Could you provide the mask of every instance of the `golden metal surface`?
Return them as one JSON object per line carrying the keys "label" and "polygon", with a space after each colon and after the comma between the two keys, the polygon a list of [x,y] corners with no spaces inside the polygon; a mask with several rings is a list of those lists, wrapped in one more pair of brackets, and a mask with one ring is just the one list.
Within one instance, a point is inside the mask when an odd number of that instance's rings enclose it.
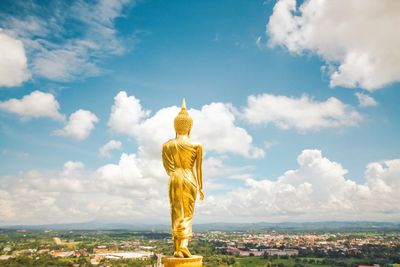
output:
{"label": "golden metal surface", "polygon": [[193,256],[190,258],[183,258],[167,257],[163,259],[164,267],[201,267],[202,265],[202,256]]}
{"label": "golden metal surface", "polygon": [[[178,258],[188,258],[192,256],[188,248],[188,242],[192,236],[192,223],[197,192],[199,191],[201,201],[205,197],[202,188],[202,162],[203,150],[202,145],[191,141],[189,136],[193,121],[186,109],[185,99],[183,99],[181,110],[174,120],[174,125],[176,133],[176,138],[170,140],[163,144],[162,151],[162,155],[163,165],[169,177],[169,193],[172,233],[174,241],[174,256]],[[196,164],[196,176],[193,169]]]}

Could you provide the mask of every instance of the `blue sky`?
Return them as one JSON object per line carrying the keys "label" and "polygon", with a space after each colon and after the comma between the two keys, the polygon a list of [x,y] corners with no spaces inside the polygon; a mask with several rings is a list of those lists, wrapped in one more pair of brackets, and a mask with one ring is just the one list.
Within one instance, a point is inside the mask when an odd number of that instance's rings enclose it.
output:
{"label": "blue sky", "polygon": [[[120,221],[147,221],[152,215],[135,210],[142,197],[128,197],[141,183],[138,179],[148,179],[162,195],[165,180],[141,169],[145,165],[158,160],[156,155],[141,154],[139,147],[151,150],[149,142],[175,136],[171,128],[164,128],[163,123],[172,125],[173,113],[184,96],[194,115],[194,137],[204,143],[210,167],[215,159],[222,165],[208,177],[210,185],[205,191],[207,200],[199,206],[200,221],[219,221],[237,196],[255,195],[242,200],[251,207],[267,202],[274,204],[252,213],[231,213],[232,221],[256,220],[291,221],[336,219],[400,220],[400,210],[389,203],[396,203],[396,195],[383,200],[388,207],[378,208],[371,204],[374,195],[395,191],[399,185],[400,143],[397,136],[400,129],[399,89],[400,66],[387,59],[400,59],[395,43],[400,42],[392,25],[400,15],[382,8],[375,17],[390,25],[380,32],[379,26],[372,25],[367,15],[361,17],[361,26],[368,34],[357,28],[352,15],[333,12],[343,3],[324,3],[326,12],[314,18],[311,11],[315,1],[297,2],[289,0],[275,1],[139,1],[135,3],[122,1],[75,1],[71,4],[60,1],[3,1],[0,5],[0,60],[0,125],[0,179],[4,180],[0,203],[6,207],[1,224],[83,221],[104,218],[110,210],[91,207],[82,197],[115,200],[116,205],[126,205],[133,210],[120,215]],[[31,192],[34,199],[42,197],[45,205],[54,210],[54,216],[17,215],[16,210],[25,204],[16,198],[25,190]],[[322,205],[328,210],[319,217],[306,210],[279,207],[275,202],[286,197],[283,185],[291,190],[294,202]],[[38,97],[54,97],[38,111],[36,101],[29,103],[20,100],[36,91],[44,93]],[[134,169],[124,170],[121,154],[129,155],[140,171],[136,178]],[[99,155],[99,149],[112,139],[121,143],[106,156]],[[165,209],[150,194],[146,196],[155,214],[166,214]],[[96,182],[101,175],[106,185],[89,193],[80,188]],[[120,193],[105,188],[132,187],[125,192],[126,199],[115,199]],[[322,191],[319,186],[326,186],[332,197],[325,199],[314,192]],[[366,201],[359,205],[348,198],[357,194]],[[69,116],[79,110],[75,119],[82,123],[74,127]],[[301,166],[298,156],[312,160],[308,166]],[[361,14],[368,14],[370,6],[360,7],[354,4]],[[63,192],[64,183],[78,185],[69,191]],[[68,200],[78,195],[82,199],[68,206]],[[117,96],[128,105],[127,110],[113,98]],[[347,25],[346,29],[336,31],[334,23]],[[68,219],[57,213],[62,210],[70,212]],[[214,124],[205,123],[212,118],[224,122]],[[160,111],[162,123],[153,115]],[[287,170],[298,171],[294,179]],[[230,128],[238,135],[228,137]],[[254,96],[254,105],[249,105],[250,96]],[[243,140],[243,148],[233,149]],[[110,167],[106,175],[102,171],[104,166]],[[121,117],[111,107],[124,113]],[[196,127],[207,129],[196,133]],[[211,113],[207,113],[203,106],[208,106]],[[335,191],[340,199],[334,201]],[[385,184],[384,190],[376,184]],[[146,136],[155,134],[154,140]],[[344,183],[339,189],[332,187]],[[79,210],[81,205],[90,207]]]}

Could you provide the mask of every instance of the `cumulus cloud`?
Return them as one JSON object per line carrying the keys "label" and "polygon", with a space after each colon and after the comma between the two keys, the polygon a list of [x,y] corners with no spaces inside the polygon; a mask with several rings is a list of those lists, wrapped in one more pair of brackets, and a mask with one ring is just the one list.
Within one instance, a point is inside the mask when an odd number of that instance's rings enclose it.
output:
{"label": "cumulus cloud", "polygon": [[123,144],[119,141],[114,140],[110,140],[110,141],[103,145],[99,150],[100,155],[104,157],[110,157],[110,151],[114,150],[118,150],[121,149],[122,145]]}
{"label": "cumulus cloud", "polygon": [[[173,120],[181,108],[174,106],[161,109],[151,116],[150,111],[146,110],[141,106],[140,101],[133,96],[129,96],[123,91],[118,93],[114,100],[108,124],[113,131],[133,136],[138,140],[140,155],[155,158],[159,157],[159,151],[163,142],[174,137],[175,133],[173,126]],[[220,103],[213,103],[203,106],[200,110],[194,109],[189,110],[190,115],[193,117],[194,123],[191,135],[194,140],[201,140],[204,144],[207,150],[211,150],[221,153],[234,153],[248,157],[259,158],[264,156],[264,151],[260,148],[256,147],[252,142],[252,138],[245,129],[237,126],[233,108],[230,104]]]}
{"label": "cumulus cloud", "polygon": [[[341,164],[324,157],[320,150],[308,149],[302,151],[297,158],[298,167],[287,171],[274,179],[256,179],[250,174],[237,175],[231,178],[245,181],[244,186],[228,187],[227,191],[213,194],[209,186],[214,186],[206,181],[205,188],[206,198],[204,202],[198,202],[197,221],[227,220],[234,221],[272,221],[353,220],[400,220],[399,196],[400,184],[398,180],[400,173],[400,159],[373,162],[367,165],[363,181],[356,182],[347,178],[347,171]],[[0,223],[4,224],[77,222],[97,219],[136,222],[145,222],[150,220],[168,222],[169,214],[169,205],[167,191],[167,177],[159,161],[142,158],[135,154],[122,154],[119,162],[101,166],[95,170],[87,170],[81,162],[68,161],[60,171],[33,171],[22,172],[15,176],[2,176],[0,187]],[[225,168],[223,162],[216,158],[209,158],[207,178],[221,175],[221,168]]]}
{"label": "cumulus cloud", "polygon": [[78,140],[82,140],[86,139],[94,128],[96,123],[99,121],[96,115],[89,111],[80,109],[71,114],[66,125],[61,129],[57,130],[53,132],[55,135],[71,137]]}
{"label": "cumulus cloud", "polygon": [[53,131],[54,135],[71,137],[78,140],[83,140],[87,138],[99,120],[95,114],[87,110],[80,109],[71,114],[67,122],[65,119],[65,115],[59,112],[60,106],[54,95],[36,90],[27,95],[24,96],[20,99],[11,99],[1,102],[0,100],[0,110],[2,110],[19,115],[22,119],[43,118],[50,118],[54,120],[65,122],[66,121],[66,125],[61,129]]}
{"label": "cumulus cloud", "polygon": [[260,158],[264,156],[264,150],[253,145],[251,136],[245,129],[235,125],[236,120],[232,106],[230,104],[218,103],[210,103],[212,104],[202,106],[201,110],[192,110],[193,118],[196,124],[193,130],[193,137],[198,140],[203,140],[207,148],[222,153],[229,152],[253,158]]}
{"label": "cumulus cloud", "polygon": [[297,159],[299,165],[297,169],[287,171],[275,180],[264,179],[258,180],[247,178],[245,187],[238,188],[222,195],[211,196],[201,205],[199,213],[205,216],[210,216],[214,218],[235,218],[236,220],[255,221],[265,220],[270,221],[285,221],[362,220],[373,220],[377,218],[381,220],[398,220],[400,216],[400,209],[397,204],[400,200],[396,191],[400,189],[396,178],[400,175],[400,159],[372,163],[367,166],[364,182],[358,183],[345,177],[348,172],[339,163],[332,161],[322,155],[320,150],[303,150]]}
{"label": "cumulus cloud", "polygon": [[132,134],[136,132],[138,126],[142,120],[148,117],[150,111],[144,110],[140,104],[140,100],[133,96],[128,96],[125,91],[120,91],[114,98],[114,103],[112,107],[111,114],[108,122],[108,126],[114,131],[118,133],[125,134]]}
{"label": "cumulus cloud", "polygon": [[30,73],[27,67],[27,60],[24,47],[21,41],[10,36],[4,33],[0,27],[0,87],[4,86],[6,87],[19,86],[25,81],[30,78]]}
{"label": "cumulus cloud", "polygon": [[124,10],[134,5],[132,1],[124,0],[86,2],[88,1],[75,0],[67,3],[55,2],[44,7],[33,0],[28,6],[22,1],[16,1],[15,5],[21,10],[16,14],[8,14],[1,11],[2,20],[0,24],[9,35],[19,39],[23,42],[30,60],[30,69],[34,75],[57,81],[69,81],[74,79],[95,76],[105,72],[100,66],[101,60],[110,55],[121,55],[127,51],[127,44],[134,45],[134,33],[127,38],[120,36],[115,26],[115,19],[124,15]]}
{"label": "cumulus cloud", "polygon": [[107,220],[115,220],[115,219],[144,222],[151,218],[168,218],[167,179],[161,164],[155,164],[150,160],[142,160],[134,154],[122,154],[118,163],[101,166],[95,170],[86,170],[83,163],[70,161],[65,163],[63,168],[58,171],[33,171],[23,172],[16,176],[3,176],[0,188],[0,223],[10,223],[19,224],[23,223],[76,222],[96,219]]}
{"label": "cumulus cloud", "polygon": [[359,106],[362,107],[377,106],[378,104],[378,102],[372,97],[366,94],[365,94],[358,92],[354,94],[357,98],[359,102]]}
{"label": "cumulus cloud", "polygon": [[10,99],[6,101],[0,102],[0,109],[11,113],[15,113],[25,119],[47,117],[55,120],[62,121],[66,118],[59,112],[60,106],[58,102],[52,94],[39,91],[36,90],[25,96],[20,99]]}
{"label": "cumulus cloud", "polygon": [[293,128],[301,131],[312,130],[316,130],[324,128],[331,128],[351,126],[356,126],[362,120],[362,116],[350,106],[333,97],[328,98],[326,101],[317,101],[305,95],[299,98],[268,94],[263,94],[259,95],[249,95],[247,106],[243,111],[243,117],[248,121],[253,124],[271,123],[283,129]]}
{"label": "cumulus cloud", "polygon": [[281,45],[287,48],[290,52],[298,54],[309,52],[319,55],[327,64],[322,68],[329,72],[330,78],[330,86],[359,87],[371,91],[381,88],[386,85],[400,80],[400,38],[395,25],[400,25],[400,17],[398,13],[400,2],[388,0],[376,1],[341,0],[337,1],[320,0],[309,0],[297,7],[296,0],[281,0],[276,3],[267,25],[267,32],[271,46]]}

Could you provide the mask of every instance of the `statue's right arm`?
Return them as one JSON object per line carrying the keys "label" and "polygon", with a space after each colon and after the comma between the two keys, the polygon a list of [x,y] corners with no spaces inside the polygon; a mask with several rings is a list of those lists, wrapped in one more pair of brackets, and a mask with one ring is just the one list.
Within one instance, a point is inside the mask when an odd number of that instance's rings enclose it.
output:
{"label": "statue's right arm", "polygon": [[167,144],[164,144],[162,148],[162,159],[164,168],[168,175],[169,177],[171,174],[174,170],[174,162],[171,156],[168,152]]}

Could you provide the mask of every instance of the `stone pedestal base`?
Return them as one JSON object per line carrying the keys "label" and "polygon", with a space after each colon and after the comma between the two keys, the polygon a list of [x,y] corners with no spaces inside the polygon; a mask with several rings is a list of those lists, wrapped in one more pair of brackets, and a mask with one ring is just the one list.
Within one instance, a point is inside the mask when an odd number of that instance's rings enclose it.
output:
{"label": "stone pedestal base", "polygon": [[201,256],[194,255],[190,258],[182,258],[170,257],[166,257],[163,259],[164,267],[202,267],[202,261],[203,257]]}

